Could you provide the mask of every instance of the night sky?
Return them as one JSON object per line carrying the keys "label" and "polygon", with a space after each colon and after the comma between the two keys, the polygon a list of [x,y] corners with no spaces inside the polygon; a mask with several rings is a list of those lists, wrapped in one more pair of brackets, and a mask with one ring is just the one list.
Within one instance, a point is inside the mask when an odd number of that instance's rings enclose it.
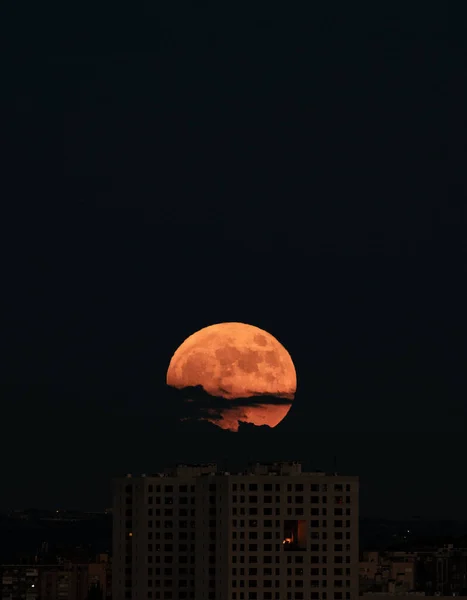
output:
{"label": "night sky", "polygon": [[[1,2],[0,33],[6,47],[2,54],[1,304],[0,340],[2,485],[0,508],[38,506],[98,509],[110,505],[110,477],[124,473],[154,472],[172,462],[217,461],[231,469],[248,460],[300,459],[309,468],[360,474],[364,515],[465,517],[466,356],[465,231],[465,23],[442,4],[383,9],[378,2],[367,6],[258,2],[247,5],[177,1],[149,2],[73,12],[66,2],[53,10],[42,3]],[[285,345],[297,366],[298,391],[288,418],[273,431],[245,427],[236,435],[208,425],[180,424],[180,409],[164,385],[170,357],[184,338],[205,326],[222,321],[245,321],[268,331]]]}

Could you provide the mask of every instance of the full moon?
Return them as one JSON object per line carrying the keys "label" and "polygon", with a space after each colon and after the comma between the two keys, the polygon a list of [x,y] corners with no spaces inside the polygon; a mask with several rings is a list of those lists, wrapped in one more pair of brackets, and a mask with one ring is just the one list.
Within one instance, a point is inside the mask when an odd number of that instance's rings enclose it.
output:
{"label": "full moon", "polygon": [[[201,386],[207,394],[215,398],[220,398],[232,402],[232,406],[228,407],[229,402],[223,404],[221,409],[207,408],[206,415],[202,418],[224,429],[237,431],[241,422],[274,427],[283,420],[289,410],[296,391],[297,383],[296,371],[290,355],[278,340],[267,332],[254,326],[242,323],[230,322],[217,324],[201,329],[186,339],[175,352],[170,362],[167,374],[167,384],[173,388],[182,389],[194,386]],[[265,397],[262,403],[260,397]]]}

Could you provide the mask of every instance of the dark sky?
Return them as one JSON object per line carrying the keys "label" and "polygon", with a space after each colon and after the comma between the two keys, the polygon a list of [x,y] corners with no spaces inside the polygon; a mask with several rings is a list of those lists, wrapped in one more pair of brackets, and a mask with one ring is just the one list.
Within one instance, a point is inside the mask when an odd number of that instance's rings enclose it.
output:
{"label": "dark sky", "polygon": [[[447,6],[370,7],[260,2],[249,5],[173,1],[103,9],[75,12],[65,3],[53,11],[42,3],[3,2],[0,17],[2,51],[2,162],[1,381],[2,506],[107,506],[110,476],[124,472],[152,472],[173,461],[220,460],[232,466],[251,459],[302,459],[308,468],[345,471],[362,477],[362,511],[369,516],[465,516],[467,486],[463,472],[467,420],[465,366],[465,161],[465,22]],[[171,355],[187,336],[204,326],[221,321],[244,321],[270,331],[290,350],[298,372],[298,394],[287,419],[275,430],[227,433],[211,427],[180,426],[178,410],[165,391],[165,375]]]}

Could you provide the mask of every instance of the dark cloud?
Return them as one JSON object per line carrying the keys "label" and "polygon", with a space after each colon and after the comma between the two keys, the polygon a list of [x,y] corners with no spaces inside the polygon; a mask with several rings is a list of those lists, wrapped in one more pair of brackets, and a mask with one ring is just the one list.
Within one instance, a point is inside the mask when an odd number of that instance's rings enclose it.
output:
{"label": "dark cloud", "polygon": [[[168,394],[177,405],[177,411],[180,415],[180,419],[184,421],[209,419],[219,421],[223,419],[223,413],[228,410],[252,407],[282,406],[280,405],[290,406],[293,402],[288,399],[264,394],[245,398],[228,399],[212,396],[205,391],[202,386],[194,386],[181,389],[169,388]],[[252,424],[251,427],[257,427]]]}

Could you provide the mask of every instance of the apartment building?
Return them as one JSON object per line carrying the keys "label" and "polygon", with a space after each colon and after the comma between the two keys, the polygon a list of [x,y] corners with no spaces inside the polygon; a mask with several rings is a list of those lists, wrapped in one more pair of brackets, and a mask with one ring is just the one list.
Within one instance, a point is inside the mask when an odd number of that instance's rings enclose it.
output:
{"label": "apartment building", "polygon": [[300,462],[281,462],[266,464],[252,463],[244,472],[232,473],[218,471],[216,465],[181,465],[154,475],[128,476],[116,479],[114,484],[113,599],[203,600],[355,600],[358,595],[359,557],[358,542],[358,478],[319,472],[303,472]]}

